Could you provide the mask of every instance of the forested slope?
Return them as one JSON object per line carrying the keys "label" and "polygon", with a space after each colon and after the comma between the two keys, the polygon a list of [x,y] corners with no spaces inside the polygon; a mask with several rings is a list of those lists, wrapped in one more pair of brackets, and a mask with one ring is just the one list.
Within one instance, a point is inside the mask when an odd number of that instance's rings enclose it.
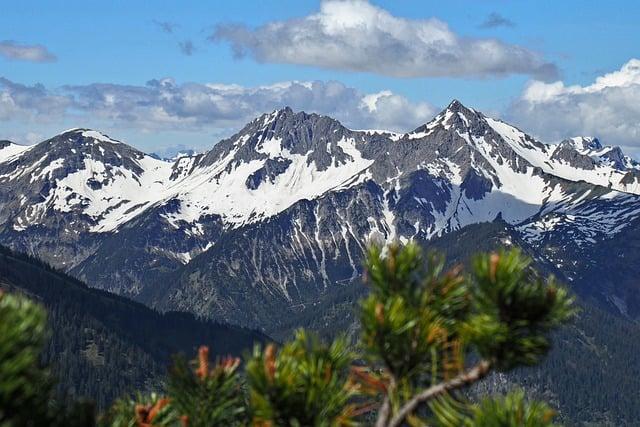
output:
{"label": "forested slope", "polygon": [[142,389],[161,380],[173,354],[180,352],[193,355],[199,345],[208,344],[215,355],[232,354],[238,355],[251,348],[254,342],[263,341],[267,338],[259,332],[197,319],[191,314],[173,312],[161,314],[142,305],[106,292],[88,288],[85,284],[58,271],[35,259],[0,247],[0,286],[6,290],[21,292],[42,303],[47,309],[51,336],[43,359],[55,367],[55,374],[59,378],[61,391],[72,396],[93,398],[101,408],[123,393]]}

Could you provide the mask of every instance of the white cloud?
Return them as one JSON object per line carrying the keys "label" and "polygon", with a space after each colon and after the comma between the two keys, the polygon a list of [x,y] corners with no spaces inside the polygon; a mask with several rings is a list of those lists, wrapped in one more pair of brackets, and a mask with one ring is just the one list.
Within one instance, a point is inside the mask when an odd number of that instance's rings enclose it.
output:
{"label": "white cloud", "polygon": [[121,128],[133,129],[143,132],[174,131],[199,132],[219,132],[221,128],[236,130],[258,115],[286,106],[299,110],[330,115],[352,128],[380,128],[403,131],[413,129],[431,118],[436,112],[434,107],[424,102],[413,102],[388,90],[369,95],[335,81],[281,82],[266,86],[246,87],[238,85],[185,83],[180,85],[171,79],[153,80],[142,86],[109,84],[92,84],[49,89],[41,85],[25,86],[0,77],[0,121],[27,121],[31,124],[38,121],[73,120],[73,126]]}
{"label": "white cloud", "polygon": [[361,102],[360,106],[365,108],[369,115],[376,118],[375,128],[382,129],[400,130],[401,131],[416,127],[426,121],[425,118],[431,118],[436,112],[434,108],[430,104],[422,103],[412,103],[406,98],[386,90],[376,93],[363,96]]}
{"label": "white cloud", "polygon": [[503,76],[511,74],[527,74],[543,80],[555,77],[558,73],[555,65],[544,61],[540,55],[523,47],[502,42],[497,39],[462,37],[451,31],[447,24],[435,18],[417,20],[395,17],[385,10],[362,0],[327,0],[322,2],[319,12],[300,19],[272,22],[254,29],[241,25],[219,25],[209,39],[216,41],[226,41],[230,43],[236,55],[240,57],[250,55],[260,62],[301,64],[333,69],[369,72],[396,77],[468,77]]}
{"label": "white cloud", "polygon": [[47,48],[41,45],[30,45],[20,44],[11,40],[0,41],[0,56],[3,56],[8,59],[35,62],[52,62],[57,60],[56,56],[49,52]]}
{"label": "white cloud", "polygon": [[512,106],[507,118],[516,122],[524,128],[547,140],[557,140],[576,135],[587,135],[600,137],[605,143],[626,146],[636,150],[640,149],[640,59],[630,59],[620,70],[598,77],[592,84],[584,86],[576,85],[567,86],[562,82],[545,83],[537,81],[532,82],[526,87],[521,96]]}
{"label": "white cloud", "polygon": [[24,120],[36,118],[50,120],[57,119],[62,116],[72,103],[70,98],[48,91],[44,86],[37,84],[33,86],[28,86],[13,82],[7,79],[0,77],[0,121],[14,120],[19,119]]}

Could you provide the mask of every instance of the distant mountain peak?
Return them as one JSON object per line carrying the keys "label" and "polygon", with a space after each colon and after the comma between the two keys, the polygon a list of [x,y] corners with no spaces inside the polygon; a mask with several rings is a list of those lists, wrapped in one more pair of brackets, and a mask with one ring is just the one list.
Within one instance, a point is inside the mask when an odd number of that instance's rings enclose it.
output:
{"label": "distant mountain peak", "polygon": [[281,108],[276,110],[275,111],[280,114],[294,114],[294,113],[293,109],[289,106],[285,106]]}
{"label": "distant mountain peak", "polygon": [[625,154],[619,146],[615,146],[603,145],[597,137],[591,137],[579,136],[563,140],[557,147],[556,151],[559,153],[563,150],[572,150],[579,155],[588,160],[582,160],[596,164],[607,164],[617,170],[622,171],[635,170],[640,168],[640,164]]}
{"label": "distant mountain peak", "polygon": [[275,123],[285,120],[289,117],[293,116],[301,113],[295,113],[290,106],[287,106],[277,109],[276,109],[269,113],[265,113],[255,118],[247,127],[251,127],[251,124],[258,123],[263,126],[272,125]]}
{"label": "distant mountain peak", "polygon": [[577,136],[564,141],[572,145],[579,150],[600,150],[604,148],[598,138],[593,137]]}
{"label": "distant mountain peak", "polygon": [[448,106],[439,113],[431,120],[408,134],[410,139],[420,138],[428,135],[437,128],[442,127],[446,130],[452,129],[463,130],[467,131],[470,126],[484,120],[485,116],[473,109],[464,106],[459,100],[455,99],[450,102]]}
{"label": "distant mountain peak", "polygon": [[279,141],[282,149],[289,150],[293,153],[303,154],[316,148],[315,145],[321,140],[339,138],[349,130],[338,121],[328,116],[301,111],[297,112],[287,106],[262,115],[250,122],[241,130],[229,139],[232,144],[247,145],[260,152],[265,142],[275,146],[275,141]]}
{"label": "distant mountain peak", "polygon": [[445,111],[460,112],[470,111],[473,110],[465,106],[457,99],[453,99],[446,108]]}
{"label": "distant mountain peak", "polygon": [[447,116],[450,116],[451,114],[464,116],[468,118],[475,117],[485,117],[474,109],[466,106],[456,99],[453,99],[449,104],[440,114]]}
{"label": "distant mountain peak", "polygon": [[75,137],[76,140],[83,139],[81,138],[91,139],[95,141],[104,142],[112,144],[119,144],[123,142],[116,140],[101,132],[88,128],[73,128],[65,131],[58,135],[58,137],[64,136],[71,137]]}

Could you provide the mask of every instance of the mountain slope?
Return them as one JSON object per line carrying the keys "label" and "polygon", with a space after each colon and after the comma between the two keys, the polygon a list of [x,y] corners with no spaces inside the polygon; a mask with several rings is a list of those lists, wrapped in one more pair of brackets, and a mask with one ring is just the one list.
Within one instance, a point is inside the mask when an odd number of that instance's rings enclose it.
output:
{"label": "mountain slope", "polygon": [[208,344],[215,355],[239,354],[252,347],[254,342],[262,342],[267,338],[259,333],[235,327],[198,320],[191,315],[183,313],[158,313],[142,305],[105,292],[88,288],[82,283],[30,257],[0,247],[0,288],[23,293],[43,304],[47,310],[51,337],[44,356],[45,361],[52,364],[61,384],[61,391],[76,396],[91,397],[103,408],[115,398],[132,391],[146,388],[162,379],[171,356],[179,352],[191,355],[195,353],[199,345]]}
{"label": "mountain slope", "polygon": [[[206,153],[181,157],[172,162],[158,160],[94,131],[75,129],[0,160],[0,240],[14,248],[39,256],[99,288],[111,290],[166,309],[178,307],[206,316],[256,327],[279,328],[281,317],[271,317],[272,310],[296,311],[358,276],[364,248],[369,240],[428,240],[469,225],[501,219],[514,226],[523,240],[545,252],[545,247],[564,245],[566,252],[588,254],[589,248],[616,235],[640,216],[638,165],[614,147],[604,147],[595,139],[575,138],[556,145],[542,143],[513,127],[454,101],[433,120],[406,134],[349,130],[332,118],[284,109],[260,116]],[[618,297],[634,301],[633,292]]]}
{"label": "mountain slope", "polygon": [[11,146],[0,149],[0,215],[2,227],[2,241],[17,249],[32,253],[61,268],[69,268],[81,261],[92,251],[103,232],[114,230],[119,223],[149,203],[149,198],[163,187],[165,178],[170,174],[171,166],[97,132],[83,129],[72,129],[41,143],[19,151],[11,149],[12,156],[5,153]]}

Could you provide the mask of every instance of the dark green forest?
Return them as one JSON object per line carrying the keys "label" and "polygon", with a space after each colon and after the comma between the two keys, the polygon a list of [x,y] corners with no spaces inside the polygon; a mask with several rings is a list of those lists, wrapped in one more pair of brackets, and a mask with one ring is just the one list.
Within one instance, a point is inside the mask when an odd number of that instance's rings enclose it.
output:
{"label": "dark green forest", "polygon": [[67,395],[71,398],[86,397],[95,401],[99,408],[105,408],[116,398],[133,391],[156,388],[164,377],[172,356],[179,353],[192,355],[200,345],[209,345],[213,355],[239,354],[252,347],[255,342],[263,342],[267,338],[259,332],[197,319],[193,315],[175,312],[159,313],[143,305],[103,291],[89,288],[83,283],[58,271],[30,256],[15,253],[4,247],[0,247],[0,288],[21,293],[42,304],[47,309],[49,337],[42,357],[44,364],[51,365],[59,382],[58,389],[61,395]]}

